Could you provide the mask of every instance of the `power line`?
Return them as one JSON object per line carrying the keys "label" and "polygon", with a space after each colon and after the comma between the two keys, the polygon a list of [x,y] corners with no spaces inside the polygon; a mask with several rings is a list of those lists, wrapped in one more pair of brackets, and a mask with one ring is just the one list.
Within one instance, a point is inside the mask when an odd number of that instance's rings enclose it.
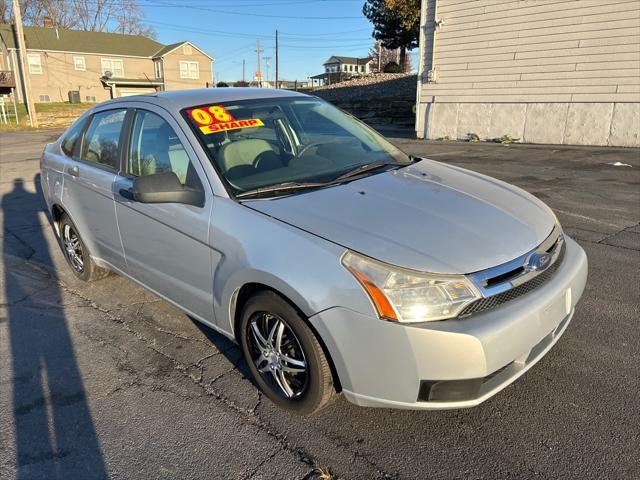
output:
{"label": "power line", "polygon": [[268,18],[293,19],[316,20],[337,20],[358,19],[362,19],[362,16],[298,16],[278,15],[262,14],[250,12],[237,12],[205,7],[174,4],[158,0],[147,0],[152,2],[156,5],[175,6],[175,7],[206,11],[231,15],[246,16],[250,16]]}
{"label": "power line", "polygon": [[[230,32],[196,28],[184,25],[178,25],[152,21],[147,23],[151,25],[156,25],[166,30],[169,30],[188,33],[195,33],[206,36],[215,37],[246,38],[260,38],[270,40],[275,40],[275,35],[264,35],[252,33],[236,33]],[[317,45],[317,41],[323,41],[323,46],[330,48],[339,48],[347,42],[351,42],[358,41],[363,42],[367,40],[356,38],[335,38],[331,40],[338,43],[327,44],[325,39],[320,39],[310,35],[305,38],[286,38],[290,45],[297,47],[303,47],[307,44],[313,45]],[[348,44],[345,46],[353,46],[353,44]],[[304,40],[306,42],[300,43]]]}

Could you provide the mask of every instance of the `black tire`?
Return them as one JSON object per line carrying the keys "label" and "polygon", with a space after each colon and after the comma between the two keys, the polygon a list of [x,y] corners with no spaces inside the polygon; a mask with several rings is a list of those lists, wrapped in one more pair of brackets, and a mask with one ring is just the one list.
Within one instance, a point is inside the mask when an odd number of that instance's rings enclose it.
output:
{"label": "black tire", "polygon": [[[305,320],[288,302],[274,292],[262,291],[250,298],[244,306],[239,327],[241,347],[246,361],[255,381],[266,396],[279,407],[300,415],[307,415],[317,412],[328,404],[335,395],[332,373],[326,356],[318,340]],[[259,341],[252,331],[252,323],[257,326],[260,321],[263,325],[276,324],[278,321],[284,324],[281,339],[284,338],[288,348],[281,358],[287,360],[275,360],[276,365],[270,365],[266,359],[262,360],[263,369],[272,368],[261,374],[256,363],[256,356],[262,359],[261,349],[257,345]],[[305,363],[304,372],[293,373],[283,372],[288,367],[292,370],[287,362],[296,358]],[[277,373],[292,381],[287,387],[296,394],[291,395],[277,385]],[[278,373],[278,363],[283,371]],[[291,384],[300,387],[292,389]]]}
{"label": "black tire", "polygon": [[[104,278],[109,275],[110,271],[98,266],[92,259],[89,251],[82,239],[77,228],[67,215],[63,214],[59,223],[59,243],[65,257],[75,276],[82,281],[89,282]],[[71,239],[76,239],[74,252],[70,254],[68,243]],[[83,264],[80,266],[77,258],[73,258],[74,253]]]}

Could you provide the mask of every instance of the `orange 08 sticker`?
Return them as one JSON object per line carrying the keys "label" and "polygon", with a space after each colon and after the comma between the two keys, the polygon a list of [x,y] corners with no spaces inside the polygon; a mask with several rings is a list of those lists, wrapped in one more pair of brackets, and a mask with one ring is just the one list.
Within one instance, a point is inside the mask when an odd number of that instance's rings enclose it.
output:
{"label": "orange 08 sticker", "polygon": [[259,119],[236,120],[224,107],[218,105],[210,106],[187,110],[187,112],[204,134],[209,134],[223,131],[264,126],[264,123]]}

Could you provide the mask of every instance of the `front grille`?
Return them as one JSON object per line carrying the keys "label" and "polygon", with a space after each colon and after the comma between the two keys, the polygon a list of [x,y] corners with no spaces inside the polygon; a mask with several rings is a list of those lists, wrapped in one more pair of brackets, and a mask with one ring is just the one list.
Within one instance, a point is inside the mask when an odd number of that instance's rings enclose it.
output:
{"label": "front grille", "polygon": [[506,291],[490,297],[480,299],[470,304],[462,310],[458,317],[464,317],[494,308],[517,298],[537,289],[550,280],[562,262],[565,251],[565,247],[563,242],[560,253],[556,261],[546,270],[532,279],[518,286]]}

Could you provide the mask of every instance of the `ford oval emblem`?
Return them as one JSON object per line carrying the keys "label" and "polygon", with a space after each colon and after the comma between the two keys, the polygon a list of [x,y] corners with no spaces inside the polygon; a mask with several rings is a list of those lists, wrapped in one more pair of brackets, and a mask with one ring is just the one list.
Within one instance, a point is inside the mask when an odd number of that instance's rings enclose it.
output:
{"label": "ford oval emblem", "polygon": [[550,253],[544,252],[534,252],[529,258],[526,266],[527,270],[532,271],[543,271],[550,266],[552,257]]}

